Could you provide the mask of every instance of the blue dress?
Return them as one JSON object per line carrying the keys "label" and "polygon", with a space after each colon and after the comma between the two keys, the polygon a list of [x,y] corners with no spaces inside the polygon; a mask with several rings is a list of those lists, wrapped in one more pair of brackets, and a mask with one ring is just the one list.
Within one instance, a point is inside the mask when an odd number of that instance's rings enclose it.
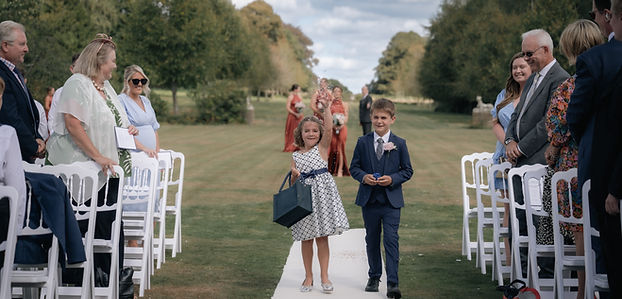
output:
{"label": "blue dress", "polygon": [[[497,105],[502,102],[505,97],[506,90],[504,88],[498,95],[495,102],[493,109],[491,110],[491,114],[493,118],[497,118],[499,122],[504,129],[504,133],[507,131],[507,127],[511,119],[511,117],[514,111],[514,107],[512,102],[505,106],[497,113]],[[496,141],[496,148],[493,157],[494,164],[499,164],[500,157],[506,158],[505,151],[505,147],[503,143]],[[495,187],[498,189],[504,189],[504,181],[500,178],[495,178]]]}
{"label": "blue dress", "polygon": [[156,118],[155,112],[152,107],[149,99],[141,95],[140,98],[145,108],[144,112],[137,103],[131,98],[127,94],[121,93],[118,97],[125,108],[129,121],[133,125],[139,130],[139,135],[135,137],[141,143],[148,148],[155,150],[156,148],[156,140],[155,133],[159,128],[160,126]]}

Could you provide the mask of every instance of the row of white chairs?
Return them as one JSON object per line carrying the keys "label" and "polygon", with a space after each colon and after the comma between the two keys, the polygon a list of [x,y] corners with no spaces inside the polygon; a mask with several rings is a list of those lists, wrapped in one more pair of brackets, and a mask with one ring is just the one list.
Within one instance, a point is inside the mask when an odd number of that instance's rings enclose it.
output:
{"label": "row of white chairs", "polygon": [[[513,169],[509,163],[494,164],[489,153],[476,153],[462,157],[463,217],[463,254],[470,258],[470,253],[476,253],[476,266],[481,268],[481,272],[485,274],[487,265],[492,264],[492,279],[497,281],[499,285],[504,285],[504,278],[521,279],[540,292],[542,298],[568,298],[576,295],[570,289],[578,285],[578,279],[570,277],[570,271],[586,269],[586,298],[593,298],[595,291],[603,291],[608,289],[606,275],[596,274],[594,253],[591,247],[591,236],[598,236],[598,232],[591,227],[589,216],[589,180],[582,188],[583,218],[574,217],[574,209],[570,201],[565,204],[570,207],[569,217],[559,211],[558,200],[570,200],[571,181],[577,177],[577,169],[554,173],[550,183],[554,240],[554,245],[545,245],[536,243],[537,224],[534,220],[534,216],[540,217],[541,221],[550,216],[542,209],[542,198],[546,169],[544,165],[529,165]],[[584,227],[584,244],[585,256],[576,256],[576,246],[564,244],[559,223],[582,224]],[[501,206],[505,203],[509,205],[512,234],[510,265],[505,263],[506,258],[503,238],[508,238],[509,232],[507,228],[501,226],[501,219],[505,209]],[[537,259],[540,257],[555,258],[554,279],[539,278]],[[527,235],[520,235],[516,209],[525,211],[527,226]],[[515,201],[514,177],[520,177],[524,201],[521,205]],[[476,242],[469,239],[469,221],[472,217],[477,220]],[[503,177],[504,189],[509,191],[507,199],[495,186],[495,177]],[[558,184],[564,184],[567,196],[558,199]],[[527,248],[528,254],[527,261],[521,261],[520,248]],[[485,239],[485,228],[491,228],[493,240],[489,242]],[[527,263],[527,272],[524,276],[520,262]],[[470,195],[476,195],[475,207],[471,208],[471,199]]]}
{"label": "row of white chairs", "polygon": [[[133,176],[124,179],[121,167],[115,166],[114,170],[119,176],[120,182],[118,192],[120,201],[116,204],[99,206],[91,204],[90,198],[97,198],[98,174],[100,168],[93,162],[81,162],[68,165],[46,166],[24,164],[25,171],[51,174],[61,177],[73,199],[72,203],[77,220],[88,219],[88,228],[83,240],[87,262],[65,266],[83,268],[82,287],[71,287],[62,285],[60,270],[57,264],[58,244],[56,237],[52,238],[52,245],[48,253],[48,264],[23,267],[13,263],[18,224],[13,209],[17,209],[15,202],[17,198],[13,188],[3,186],[0,190],[0,198],[7,196],[10,202],[10,222],[7,240],[0,245],[0,251],[5,251],[5,260],[1,275],[0,298],[9,298],[13,295],[23,296],[34,287],[40,298],[47,298],[71,296],[85,298],[118,298],[118,283],[109,283],[108,287],[95,287],[93,259],[93,253],[111,253],[110,282],[118,282],[119,278],[118,270],[120,229],[124,229],[125,240],[137,239],[142,242],[142,247],[125,247],[125,258],[123,264],[131,267],[135,270],[133,278],[134,283],[139,284],[139,296],[144,296],[144,291],[150,288],[150,276],[154,274],[154,263],[159,268],[164,261],[166,249],[171,250],[172,257],[181,252],[181,207],[184,175],[185,159],[182,153],[171,151],[160,151],[158,160],[139,154],[132,154]],[[115,211],[116,219],[123,219],[124,227],[121,227],[121,221],[114,221],[110,239],[104,240],[94,238],[95,214],[102,211]],[[147,210],[143,212],[134,212],[122,211],[122,206],[142,202],[147,203]],[[35,234],[52,234],[39,219],[40,228],[34,229],[23,229],[18,235]],[[174,217],[173,236],[166,236],[166,215]],[[174,187],[175,200],[167,204],[168,186]],[[27,216],[29,216],[31,196],[27,203]],[[158,231],[154,232],[154,223],[158,224]]]}

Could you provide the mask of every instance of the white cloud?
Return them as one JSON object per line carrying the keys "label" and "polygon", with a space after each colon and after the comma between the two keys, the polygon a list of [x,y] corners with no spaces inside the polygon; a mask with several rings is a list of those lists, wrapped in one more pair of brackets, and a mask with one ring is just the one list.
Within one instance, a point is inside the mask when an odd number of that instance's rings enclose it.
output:
{"label": "white cloud", "polygon": [[[391,38],[399,31],[413,31],[421,35],[427,35],[425,27],[438,11],[441,0],[388,0],[384,1],[370,0],[265,0],[284,21],[298,27],[314,42],[312,49],[320,62],[313,69],[318,76],[337,79],[354,92],[359,92],[362,85],[370,82],[374,76],[373,70]],[[252,0],[231,0],[237,9],[249,4]]]}

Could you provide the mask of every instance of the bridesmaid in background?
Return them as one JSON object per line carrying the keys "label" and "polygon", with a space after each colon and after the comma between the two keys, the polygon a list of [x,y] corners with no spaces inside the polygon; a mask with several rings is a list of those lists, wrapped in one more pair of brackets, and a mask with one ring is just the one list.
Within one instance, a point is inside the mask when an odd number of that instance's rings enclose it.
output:
{"label": "bridesmaid in background", "polygon": [[325,77],[320,80],[320,88],[313,93],[311,100],[311,104],[310,106],[314,113],[314,114],[318,119],[323,120],[323,112],[322,114],[323,109],[322,104],[318,101],[328,102],[333,100],[333,96],[330,91],[328,87],[328,81]]}
{"label": "bridesmaid in background", "polygon": [[297,127],[303,116],[302,110],[304,109],[304,105],[299,95],[300,89],[299,84],[293,84],[290,90],[290,94],[287,100],[286,108],[288,113],[285,129],[285,143],[284,147],[283,152],[294,152],[300,149],[294,145],[294,131]]}
{"label": "bridesmaid in background", "polygon": [[347,129],[346,125],[348,120],[348,104],[342,101],[342,90],[340,86],[335,86],[332,91],[333,101],[330,109],[333,116],[333,133],[330,148],[328,164],[329,171],[334,175],[339,177],[346,176],[350,176],[350,174],[345,153],[345,146],[347,138]]}
{"label": "bridesmaid in background", "polygon": [[[160,126],[156,118],[155,113],[147,96],[150,92],[149,81],[142,68],[136,65],[131,65],[126,68],[124,72],[124,87],[119,97],[120,102],[124,105],[126,111],[130,122],[133,125],[139,130],[139,134],[135,137],[137,149],[144,152],[151,157],[156,157],[160,149],[159,138],[157,131]],[[143,92],[146,95],[142,96]]]}

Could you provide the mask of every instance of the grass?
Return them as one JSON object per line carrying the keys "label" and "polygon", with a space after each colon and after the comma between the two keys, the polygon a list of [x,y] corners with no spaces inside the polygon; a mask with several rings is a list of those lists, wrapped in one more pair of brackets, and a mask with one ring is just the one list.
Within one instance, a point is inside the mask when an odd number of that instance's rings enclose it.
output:
{"label": "grass", "polygon": [[[150,298],[270,298],[278,282],[292,242],[290,231],[272,222],[272,194],[276,192],[289,166],[291,154],[282,152],[285,116],[283,99],[253,101],[256,115],[254,124],[188,126],[163,124],[159,133],[162,147],[184,152],[186,159],[182,228],[183,236],[183,252],[174,259],[170,258],[152,278],[152,289],[146,293]],[[415,105],[398,104],[398,115],[392,131],[407,140],[415,172],[413,178],[403,186],[407,205],[402,211],[400,234],[400,287],[407,298],[440,298],[445,297],[478,298],[499,298],[502,294],[494,290],[496,286],[489,275],[481,275],[475,267],[475,261],[467,261],[461,254],[461,227],[460,158],[463,154],[493,149],[495,139],[489,129],[469,129],[469,116],[434,113],[423,110]],[[354,203],[358,184],[351,178],[335,178],[352,228],[361,228],[363,224],[360,209]],[[359,133],[357,105],[351,105],[348,140],[346,151],[349,160]]]}

